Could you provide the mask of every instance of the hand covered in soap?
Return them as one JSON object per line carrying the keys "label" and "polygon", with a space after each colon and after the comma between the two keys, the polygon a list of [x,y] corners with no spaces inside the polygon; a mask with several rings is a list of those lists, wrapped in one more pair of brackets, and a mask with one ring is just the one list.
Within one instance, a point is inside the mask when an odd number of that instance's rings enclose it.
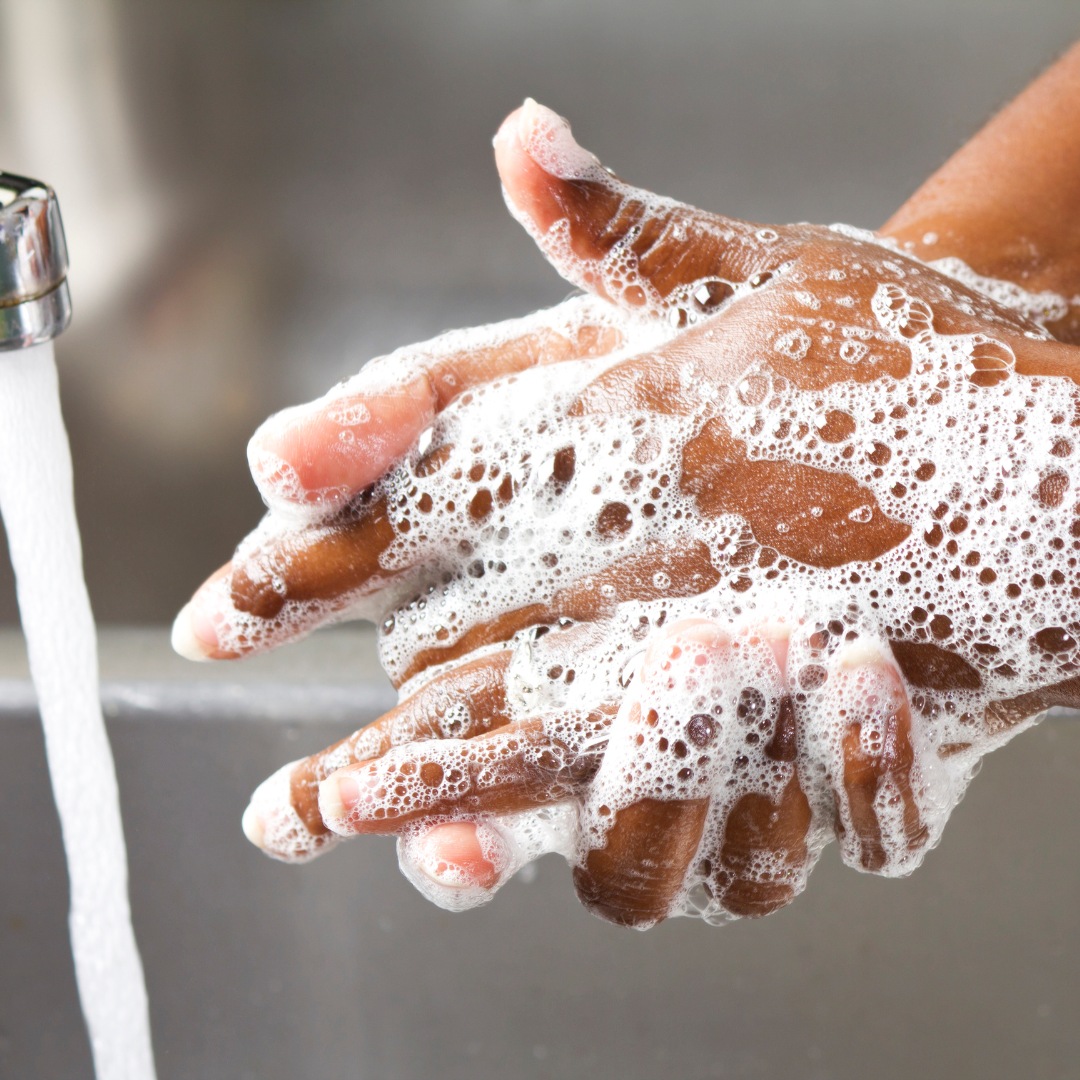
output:
{"label": "hand covered in soap", "polygon": [[828,837],[838,835],[845,860],[861,869],[903,874],[934,844],[976,761],[1046,705],[1076,700],[1078,642],[1064,613],[1075,607],[1075,353],[1025,318],[865,235],[804,225],[766,228],[705,213],[625,186],[578,147],[555,115],[529,105],[503,124],[495,149],[510,206],[563,275],[593,294],[522,321],[455,335],[377,361],[319,403],[270,420],[252,442],[252,468],[274,512],[177,620],[184,649],[227,658],[280,643],[330,620],[362,615],[380,622],[383,663],[404,694],[398,709],[338,746],[285,769],[260,789],[245,820],[250,835],[279,858],[301,858],[352,832],[401,832],[409,856],[435,879],[490,890],[531,854],[559,846],[573,859],[578,893],[599,914],[639,926],[692,907],[711,918],[767,913],[794,898]]}

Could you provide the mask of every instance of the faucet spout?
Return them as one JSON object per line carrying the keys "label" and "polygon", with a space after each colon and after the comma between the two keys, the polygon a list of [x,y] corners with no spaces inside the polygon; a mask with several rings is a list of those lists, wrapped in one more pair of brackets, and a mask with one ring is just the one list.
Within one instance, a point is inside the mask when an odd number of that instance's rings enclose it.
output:
{"label": "faucet spout", "polygon": [[49,340],[60,334],[71,321],[71,303],[67,281],[68,261],[66,244],[58,202],[52,189],[39,181],[0,172],[0,350],[23,349]]}

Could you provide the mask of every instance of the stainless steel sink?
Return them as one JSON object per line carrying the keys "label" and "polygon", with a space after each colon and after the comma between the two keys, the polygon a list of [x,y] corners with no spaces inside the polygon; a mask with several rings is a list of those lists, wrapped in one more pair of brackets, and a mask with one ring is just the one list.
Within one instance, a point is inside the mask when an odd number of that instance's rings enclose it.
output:
{"label": "stainless steel sink", "polygon": [[[681,919],[644,934],[613,928],[588,916],[573,897],[566,866],[555,857],[539,863],[534,881],[515,880],[486,908],[454,916],[427,905],[398,874],[391,842],[365,839],[300,869],[268,861],[243,840],[238,819],[253,786],[282,762],[318,748],[377,715],[393,696],[372,666],[373,642],[365,631],[334,631],[284,654],[206,671],[170,657],[162,631],[111,631],[103,637],[104,692],[117,762],[129,848],[134,916],[147,974],[161,1080],[257,1080],[585,1078],[718,1077],[907,1080],[913,1077],[1049,1078],[1077,1076],[1080,918],[1080,724],[1072,717],[1053,718],[989,759],[924,868],[908,880],[887,881],[846,871],[830,848],[799,902],[769,919],[716,929]],[[85,1078],[91,1074],[67,944],[65,874],[36,718],[14,633],[0,638],[0,934],[0,1077]]]}

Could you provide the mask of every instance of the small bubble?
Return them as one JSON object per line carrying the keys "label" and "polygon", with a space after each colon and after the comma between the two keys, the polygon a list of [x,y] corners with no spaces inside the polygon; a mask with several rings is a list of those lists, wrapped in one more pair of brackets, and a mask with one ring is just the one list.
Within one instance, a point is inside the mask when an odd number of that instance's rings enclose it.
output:
{"label": "small bubble", "polygon": [[821,665],[808,664],[801,668],[798,675],[798,684],[801,689],[809,691],[818,689],[825,684],[828,678],[827,670]]}
{"label": "small bubble", "polygon": [[716,736],[717,724],[715,720],[707,714],[696,714],[688,721],[686,730],[688,739],[698,748],[703,748],[713,742]]}
{"label": "small bubble", "polygon": [[846,340],[841,346],[839,352],[840,358],[846,362],[853,365],[858,363],[865,357],[869,350],[869,348],[865,343],[852,340]]}
{"label": "small bubble", "polygon": [[774,342],[774,348],[783,355],[793,360],[803,360],[809,352],[812,342],[808,335],[802,329],[795,329],[779,336]]}
{"label": "small bubble", "polygon": [[818,310],[821,306],[821,301],[812,293],[807,290],[798,290],[793,294],[795,299],[804,306],[812,310]]}
{"label": "small bubble", "polygon": [[747,723],[752,724],[763,716],[766,708],[766,701],[764,695],[757,689],[753,687],[746,687],[740,693],[737,706],[737,717]]}

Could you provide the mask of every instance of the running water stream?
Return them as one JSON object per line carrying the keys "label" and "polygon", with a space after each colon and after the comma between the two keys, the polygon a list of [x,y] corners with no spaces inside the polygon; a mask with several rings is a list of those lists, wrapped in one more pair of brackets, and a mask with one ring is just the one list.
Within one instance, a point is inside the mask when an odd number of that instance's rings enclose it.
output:
{"label": "running water stream", "polygon": [[19,607],[43,724],[49,766],[67,857],[70,886],[70,929],[77,981],[98,1080],[151,1080],[155,1076],[143,973],[130,919],[126,856],[114,767],[100,707],[95,630],[82,570],[81,548],[74,511],[70,451],[61,416],[52,342],[0,354],[0,504],[17,581]]}

